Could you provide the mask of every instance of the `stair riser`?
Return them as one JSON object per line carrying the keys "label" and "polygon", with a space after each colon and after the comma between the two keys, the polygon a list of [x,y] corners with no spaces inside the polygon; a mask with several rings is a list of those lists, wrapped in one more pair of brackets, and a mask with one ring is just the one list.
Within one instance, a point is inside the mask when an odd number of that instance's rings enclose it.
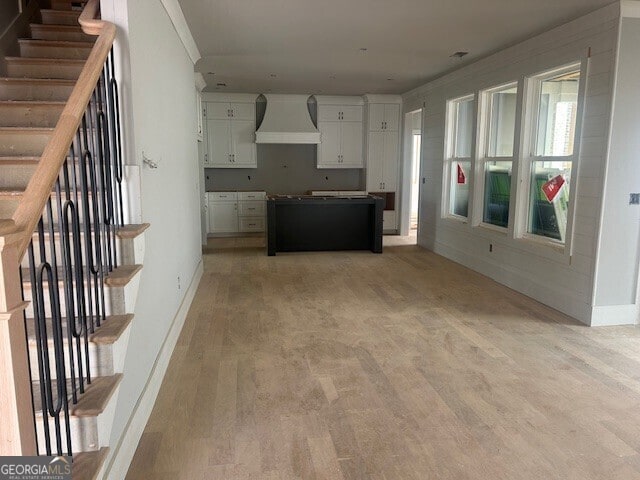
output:
{"label": "stair riser", "polygon": [[[118,398],[119,386],[110,399],[104,411],[99,416],[79,417],[71,416],[70,421],[71,441],[75,453],[96,451],[103,447],[107,446],[110,439],[112,425]],[[44,418],[39,413],[36,417],[36,430],[38,441],[39,451],[41,455],[45,454]],[[56,448],[55,433],[55,424],[52,419],[48,419],[51,435],[53,448]],[[66,445],[66,433],[62,422],[62,432],[63,445]]]}
{"label": "stair riser", "polygon": [[[133,239],[121,239],[116,236],[116,253],[119,265],[123,265],[125,264],[122,260],[122,252],[124,244],[125,251],[131,248],[129,244],[133,243]],[[61,258],[63,250],[62,249],[61,240],[60,236],[56,235],[55,240],[55,248],[59,258]],[[45,238],[44,246],[47,258],[51,258],[51,245],[48,234]],[[81,231],[80,239],[82,255],[82,259],[86,258],[86,248],[85,244],[84,233]],[[22,261],[21,265],[27,269],[29,266],[29,260],[27,256],[25,256]],[[34,246],[38,252],[40,248],[37,236],[34,236]],[[71,261],[74,266],[75,264],[75,259],[72,255]],[[71,239],[72,247],[73,248],[74,239]]]}
{"label": "stair riser", "polygon": [[41,156],[41,155],[51,136],[51,133],[39,132],[14,132],[0,131],[0,156]]}
{"label": "stair riser", "polygon": [[51,9],[56,10],[67,11],[76,10],[80,8],[86,4],[86,2],[76,2],[68,0],[51,0]]}
{"label": "stair riser", "polygon": [[[105,285],[104,293],[105,297],[105,305],[106,315],[119,315],[133,313],[139,282],[140,274],[138,273],[131,282],[124,287],[109,287]],[[34,313],[32,301],[32,293],[30,288],[24,288],[25,301],[29,302],[26,312],[27,318],[34,318]],[[51,311],[49,299],[49,288],[45,281],[44,289],[45,307],[45,316],[49,318],[53,316]],[[61,310],[62,317],[67,317],[66,302],[63,294],[60,298]],[[94,284],[92,280],[92,296],[94,293]]]}
{"label": "stair riser", "polygon": [[31,58],[73,59],[87,59],[91,51],[91,48],[61,47],[63,46],[36,45],[27,43],[22,43],[20,46],[20,53],[22,57]]}
{"label": "stair riser", "polygon": [[[124,353],[127,345],[131,326],[130,325],[116,342],[112,344],[101,344],[89,343],[89,354],[92,378],[100,376],[108,376],[118,373],[122,373],[124,358]],[[30,342],[29,357],[30,359],[31,371],[36,381],[38,378],[38,373],[39,369],[37,357],[37,349],[35,345]],[[54,345],[50,340],[49,345],[50,359],[49,363],[52,379],[57,379],[57,374],[55,366]],[[65,372],[69,376],[70,368],[70,360],[66,330],[64,330]],[[77,364],[77,354],[76,345],[74,339],[73,350],[76,366]],[[84,344],[82,347],[83,367],[84,369]]]}
{"label": "stair riser", "polygon": [[59,29],[54,26],[32,25],[31,28],[31,38],[39,40],[66,41],[94,41],[96,37],[84,34],[81,30]]}
{"label": "stair riser", "polygon": [[[61,85],[23,84],[0,82],[0,100],[45,101],[67,101],[73,89],[73,86]],[[24,76],[27,77],[30,75],[20,75],[12,75],[18,77]]]}
{"label": "stair riser", "polygon": [[52,24],[59,25],[71,25],[75,26],[79,25],[78,19],[79,15],[79,12],[74,12],[73,14],[69,14],[69,12],[61,11],[50,11],[42,10],[41,13],[42,23],[50,25]]}
{"label": "stair riser", "polygon": [[25,106],[19,105],[0,105],[0,127],[55,127],[65,105],[29,105]]}
{"label": "stair riser", "polygon": [[[124,308],[122,299],[123,295],[122,289],[118,292],[114,292],[114,289],[109,288],[105,288],[105,301],[106,315],[112,315],[124,313]],[[45,307],[45,317],[53,317],[51,310],[49,299],[49,290],[46,284],[44,289]],[[31,291],[27,289],[25,292],[25,300],[30,303],[26,310],[26,314],[27,318],[34,318],[33,307],[31,300]],[[60,303],[61,313],[63,317],[67,316],[66,303],[63,292],[61,292]],[[92,283],[92,294],[94,298],[93,300],[95,304],[95,297]]]}
{"label": "stair riser", "polygon": [[0,163],[0,189],[17,190],[22,190],[25,188],[34,172],[37,167],[37,164],[16,165],[7,165]]}
{"label": "stair riser", "polygon": [[[9,61],[7,65],[8,77],[25,78],[60,79],[75,80],[78,78],[83,67],[80,65],[59,63],[61,64],[34,62],[35,63],[23,62],[13,62]],[[66,101],[66,97],[61,99]]]}

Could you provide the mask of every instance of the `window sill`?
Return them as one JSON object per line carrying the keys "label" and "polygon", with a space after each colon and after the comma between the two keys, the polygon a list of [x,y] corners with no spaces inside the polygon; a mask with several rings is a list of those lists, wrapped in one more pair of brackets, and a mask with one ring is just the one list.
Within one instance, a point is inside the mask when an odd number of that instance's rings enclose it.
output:
{"label": "window sill", "polygon": [[476,227],[483,229],[500,234],[506,237],[508,233],[508,229],[504,227],[497,226],[495,225],[482,222]]}
{"label": "window sill", "polygon": [[567,245],[553,240],[538,236],[529,234],[525,234],[515,240],[521,249],[522,248],[536,255],[560,262],[566,265],[570,265],[571,263],[568,253],[570,251]]}

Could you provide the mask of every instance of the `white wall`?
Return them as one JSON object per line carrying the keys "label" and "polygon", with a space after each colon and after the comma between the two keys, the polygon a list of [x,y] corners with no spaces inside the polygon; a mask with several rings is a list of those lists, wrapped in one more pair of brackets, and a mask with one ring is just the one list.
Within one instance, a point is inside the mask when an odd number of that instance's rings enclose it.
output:
{"label": "white wall", "polygon": [[[620,7],[615,4],[507,49],[447,75],[404,95],[404,111],[409,112],[426,105],[423,128],[423,175],[427,180],[421,200],[419,244],[484,274],[504,284],[589,324],[592,318],[593,285],[596,248],[600,217],[601,195],[607,146]],[[502,232],[441,218],[446,110],[446,101],[583,59],[591,51],[589,62],[582,143],[578,167],[576,214],[571,257],[558,254],[551,248],[512,238]],[[489,252],[489,244],[493,244],[493,252]]]}
{"label": "white wall", "polygon": [[[133,158],[127,158],[127,164],[141,164],[142,152],[158,164],[157,170],[141,166],[141,220],[152,224],[146,235],[146,253],[140,288],[111,439],[112,452],[118,444],[151,373],[160,350],[201,259],[200,232],[199,170],[196,137],[196,106],[193,65],[160,0],[104,0],[103,14],[108,20],[110,11],[120,30],[120,39],[127,40],[130,59],[130,75],[125,75],[121,82],[122,98],[130,102],[126,118],[133,130],[128,137],[128,151],[133,152]],[[127,65],[122,65],[122,71],[127,72]]]}
{"label": "white wall", "polygon": [[609,157],[606,173],[605,192],[595,284],[595,310],[596,322],[600,324],[618,323],[621,318],[637,319],[638,314],[637,301],[640,234],[640,205],[629,205],[629,193],[640,192],[640,121],[640,57],[638,53],[640,42],[640,10],[635,17],[622,18],[618,54]]}

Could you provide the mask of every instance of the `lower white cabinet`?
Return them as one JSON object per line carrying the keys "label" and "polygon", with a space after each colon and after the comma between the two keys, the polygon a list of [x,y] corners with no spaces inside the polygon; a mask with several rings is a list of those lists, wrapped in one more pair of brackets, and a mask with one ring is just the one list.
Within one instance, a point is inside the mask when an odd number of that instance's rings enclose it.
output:
{"label": "lower white cabinet", "polygon": [[208,233],[217,234],[260,232],[265,231],[266,192],[209,192],[207,196],[209,223]]}
{"label": "lower white cabinet", "polygon": [[238,231],[238,208],[237,195],[233,192],[221,194],[210,194],[208,200],[209,229],[209,233],[232,233]]}

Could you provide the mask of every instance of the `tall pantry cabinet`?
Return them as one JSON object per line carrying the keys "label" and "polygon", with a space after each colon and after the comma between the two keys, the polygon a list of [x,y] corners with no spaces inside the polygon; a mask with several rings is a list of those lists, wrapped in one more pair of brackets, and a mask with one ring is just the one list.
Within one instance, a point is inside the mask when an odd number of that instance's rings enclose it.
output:
{"label": "tall pantry cabinet", "polygon": [[368,193],[377,194],[385,199],[385,210],[383,216],[383,227],[385,231],[398,230],[398,206],[400,195],[399,181],[400,159],[400,129],[402,100],[400,96],[390,95],[365,95],[366,121],[365,149],[366,155],[366,185]]}

